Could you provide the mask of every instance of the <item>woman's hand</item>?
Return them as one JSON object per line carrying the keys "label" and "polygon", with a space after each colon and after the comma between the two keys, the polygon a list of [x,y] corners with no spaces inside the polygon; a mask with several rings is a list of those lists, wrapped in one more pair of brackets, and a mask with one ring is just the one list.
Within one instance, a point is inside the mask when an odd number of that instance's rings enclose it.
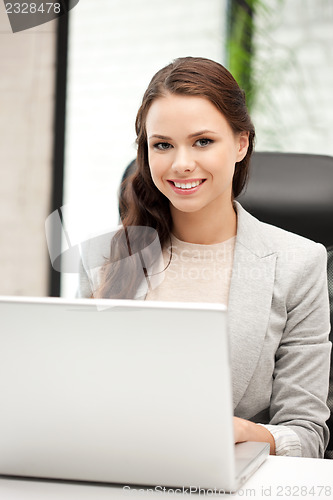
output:
{"label": "woman's hand", "polygon": [[233,417],[234,423],[234,435],[235,443],[250,441],[261,442],[266,442],[270,444],[270,454],[275,456],[275,441],[271,433],[264,427],[256,424],[247,420],[236,417]]}

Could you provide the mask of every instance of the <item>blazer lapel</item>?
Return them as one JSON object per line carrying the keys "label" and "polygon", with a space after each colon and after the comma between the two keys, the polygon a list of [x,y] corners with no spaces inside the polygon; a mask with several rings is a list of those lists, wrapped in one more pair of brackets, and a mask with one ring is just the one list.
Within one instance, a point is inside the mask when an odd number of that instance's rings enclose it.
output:
{"label": "blazer lapel", "polygon": [[235,409],[244,394],[255,369],[260,355],[268,326],[273,292],[276,260],[276,255],[261,238],[261,223],[245,211],[239,204],[235,202],[238,218],[238,223],[232,275],[229,295],[228,310],[228,320],[231,354],[233,389],[233,403]]}

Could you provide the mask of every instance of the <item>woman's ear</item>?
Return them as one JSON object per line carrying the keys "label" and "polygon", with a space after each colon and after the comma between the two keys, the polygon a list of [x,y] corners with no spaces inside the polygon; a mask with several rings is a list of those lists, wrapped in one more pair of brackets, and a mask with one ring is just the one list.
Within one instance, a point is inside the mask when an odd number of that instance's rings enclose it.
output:
{"label": "woman's ear", "polygon": [[249,133],[248,131],[244,131],[239,133],[238,138],[238,143],[237,162],[238,162],[242,161],[246,155],[249,145]]}

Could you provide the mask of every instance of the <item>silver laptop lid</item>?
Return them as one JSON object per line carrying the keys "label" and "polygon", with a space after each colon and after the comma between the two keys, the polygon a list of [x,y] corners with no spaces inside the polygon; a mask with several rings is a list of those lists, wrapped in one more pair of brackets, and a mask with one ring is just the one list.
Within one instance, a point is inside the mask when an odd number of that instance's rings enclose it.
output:
{"label": "silver laptop lid", "polygon": [[37,299],[8,297],[0,300],[1,331],[0,336],[0,386],[2,405],[0,416],[0,474],[140,484],[155,484],[232,489],[235,473],[230,372],[225,307],[217,304],[169,303],[83,299],[72,301],[51,298]]}

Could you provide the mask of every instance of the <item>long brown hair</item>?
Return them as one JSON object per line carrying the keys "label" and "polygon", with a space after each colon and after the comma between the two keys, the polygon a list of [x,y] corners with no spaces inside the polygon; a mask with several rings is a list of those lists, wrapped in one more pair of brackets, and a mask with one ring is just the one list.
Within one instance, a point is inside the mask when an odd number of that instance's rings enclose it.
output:
{"label": "long brown hair", "polygon": [[[240,89],[236,81],[227,69],[219,63],[204,58],[184,57],[176,60],[156,73],[152,79],[144,95],[136,117],[137,151],[136,167],[134,173],[126,178],[121,186],[120,211],[123,215],[123,229],[111,240],[110,255],[103,270],[101,285],[94,295],[98,297],[123,298],[134,298],[142,277],[142,266],[139,270],[135,265],[125,273],[116,264],[136,250],[128,245],[128,229],[132,226],[146,226],[156,229],[162,249],[171,241],[172,220],[169,205],[169,200],[160,192],[152,181],[148,159],[148,150],[146,130],[146,120],[148,112],[153,101],[168,94],[186,95],[203,97],[211,101],[224,116],[235,133],[248,132],[249,136],[249,145],[247,153],[243,160],[236,163],[232,186],[234,199],[239,196],[246,184],[248,177],[250,159],[254,145],[255,130],[246,106],[244,91]],[[145,241],[137,242],[136,249],[144,248]]]}

